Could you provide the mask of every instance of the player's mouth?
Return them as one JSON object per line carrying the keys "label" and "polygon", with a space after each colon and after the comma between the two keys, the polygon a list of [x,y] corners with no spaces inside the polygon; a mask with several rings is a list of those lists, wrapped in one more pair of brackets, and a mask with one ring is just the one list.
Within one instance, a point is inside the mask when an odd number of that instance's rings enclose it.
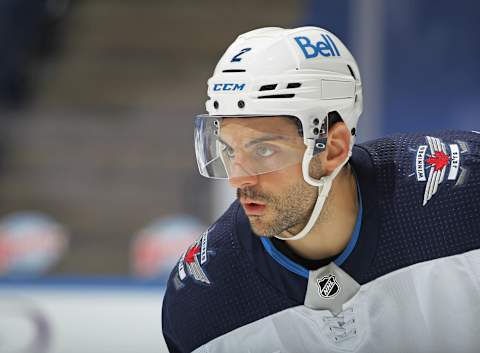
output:
{"label": "player's mouth", "polygon": [[265,204],[257,202],[252,200],[244,199],[245,200],[241,200],[241,202],[244,208],[245,212],[247,216],[260,216],[264,214],[266,206]]}

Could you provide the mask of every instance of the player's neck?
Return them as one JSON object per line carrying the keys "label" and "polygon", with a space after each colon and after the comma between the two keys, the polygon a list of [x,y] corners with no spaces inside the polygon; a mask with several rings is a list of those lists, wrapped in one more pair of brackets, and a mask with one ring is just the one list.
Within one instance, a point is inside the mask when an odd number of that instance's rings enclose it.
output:
{"label": "player's neck", "polygon": [[351,238],[356,222],[358,211],[357,189],[355,177],[352,172],[350,167],[347,165],[338,176],[334,179],[331,190],[320,215],[315,225],[310,233],[302,239],[289,241],[285,242],[299,255],[307,259],[318,260],[332,257],[339,254],[344,250]]}

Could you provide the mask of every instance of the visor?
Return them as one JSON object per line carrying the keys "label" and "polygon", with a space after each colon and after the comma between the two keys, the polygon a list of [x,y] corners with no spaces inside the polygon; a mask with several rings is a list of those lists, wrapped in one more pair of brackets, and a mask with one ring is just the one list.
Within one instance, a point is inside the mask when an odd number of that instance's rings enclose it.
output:
{"label": "visor", "polygon": [[226,179],[236,177],[257,175],[277,171],[296,164],[301,164],[305,148],[302,138],[299,134],[296,124],[291,118],[285,117],[216,117],[204,115],[195,117],[195,148],[198,167],[201,175],[211,178]]}

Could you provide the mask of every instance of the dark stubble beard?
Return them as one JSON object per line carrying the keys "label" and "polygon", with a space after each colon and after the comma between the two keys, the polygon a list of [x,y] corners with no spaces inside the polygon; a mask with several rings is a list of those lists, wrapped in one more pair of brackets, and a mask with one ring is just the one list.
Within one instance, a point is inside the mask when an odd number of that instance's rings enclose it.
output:
{"label": "dark stubble beard", "polygon": [[307,184],[303,180],[290,186],[286,189],[282,191],[281,195],[275,195],[257,190],[253,187],[248,187],[237,190],[237,198],[243,197],[265,203],[267,207],[264,215],[260,216],[249,216],[249,220],[253,231],[256,235],[271,237],[286,232],[290,234],[296,234],[301,231],[309,219],[317,198],[318,188]]}

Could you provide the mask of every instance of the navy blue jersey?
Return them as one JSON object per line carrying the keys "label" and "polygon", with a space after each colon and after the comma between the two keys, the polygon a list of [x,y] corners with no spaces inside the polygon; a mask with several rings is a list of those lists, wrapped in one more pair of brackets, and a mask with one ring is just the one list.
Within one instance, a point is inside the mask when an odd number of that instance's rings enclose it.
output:
{"label": "navy blue jersey", "polygon": [[[320,351],[320,347],[331,350],[375,351],[368,342],[383,342],[371,332],[385,330],[379,317],[391,321],[394,314],[390,304],[378,314],[382,303],[389,303],[389,294],[401,309],[403,299],[407,308],[419,307],[410,314],[416,328],[420,320],[428,332],[418,338],[401,325],[394,330],[411,338],[412,350],[433,349],[427,338],[438,333],[430,328],[437,320],[429,311],[429,289],[444,280],[433,275],[438,272],[456,278],[463,276],[473,282],[464,281],[466,286],[476,284],[472,274],[464,259],[459,260],[454,256],[468,253],[480,270],[480,235],[480,133],[448,131],[428,134],[401,134],[354,146],[350,162],[357,180],[360,208],[354,232],[345,250],[334,259],[326,272],[309,270],[280,251],[270,239],[254,235],[241,205],[235,201],[221,218],[187,249],[170,275],[163,305],[163,334],[171,352],[210,351],[268,351]],[[324,300],[341,300],[338,311],[332,317],[323,315],[324,307],[315,307],[315,295]],[[471,298],[464,299],[462,303],[480,302],[480,280],[477,276],[476,291]],[[466,345],[465,352],[469,352],[469,343],[476,344],[479,336],[475,332],[463,339]],[[437,342],[442,342],[443,330],[452,331],[451,326],[439,326]],[[312,327],[317,311],[322,318],[318,326]],[[255,333],[268,329],[263,337],[257,337]],[[359,319],[344,319],[355,312]],[[327,326],[341,318],[343,323]],[[450,258],[454,265],[439,260]],[[383,291],[382,299],[371,302]],[[439,293],[440,307],[445,300]],[[346,321],[354,328],[347,329]],[[442,287],[442,292],[451,293]]]}

